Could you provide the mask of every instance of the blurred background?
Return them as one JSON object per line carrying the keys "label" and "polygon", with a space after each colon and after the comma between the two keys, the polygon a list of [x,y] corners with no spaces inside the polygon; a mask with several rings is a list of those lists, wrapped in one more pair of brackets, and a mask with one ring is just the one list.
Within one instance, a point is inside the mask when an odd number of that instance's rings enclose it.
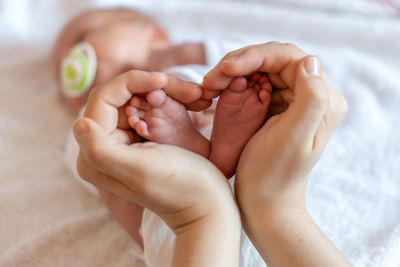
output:
{"label": "blurred background", "polygon": [[71,18],[88,9],[121,6],[137,9],[149,15],[166,29],[173,42],[198,41],[207,39],[234,40],[247,45],[275,40],[294,43],[307,52],[319,56],[331,80],[349,101],[349,112],[329,144],[310,181],[307,206],[314,220],[355,266],[400,266],[400,110],[400,1],[346,0],[244,0],[204,1],[164,0],[153,1],[0,0],[0,266],[144,266],[127,235],[110,215],[98,198],[86,192],[74,178],[73,172],[65,165],[65,146],[75,117],[66,107],[57,88],[49,57],[55,38],[62,28]]}

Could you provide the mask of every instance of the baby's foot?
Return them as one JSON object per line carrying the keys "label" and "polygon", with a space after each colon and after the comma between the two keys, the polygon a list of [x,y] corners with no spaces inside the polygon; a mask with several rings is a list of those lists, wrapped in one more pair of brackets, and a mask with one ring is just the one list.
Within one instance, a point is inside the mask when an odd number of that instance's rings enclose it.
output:
{"label": "baby's foot", "polygon": [[127,107],[126,112],[128,116],[128,122],[131,127],[134,128],[139,135],[151,141],[163,144],[175,145],[190,150],[203,156],[208,158],[210,146],[209,142],[193,125],[186,109],[183,105],[166,95],[164,91],[160,90],[156,90],[147,94],[145,98],[134,96]]}
{"label": "baby's foot", "polygon": [[218,102],[215,115],[213,130],[211,138],[211,150],[209,159],[229,178],[234,174],[239,158],[244,147],[248,141],[256,132],[261,127],[266,116],[272,90],[267,74],[257,73],[246,79],[245,77],[235,78],[221,95]]}

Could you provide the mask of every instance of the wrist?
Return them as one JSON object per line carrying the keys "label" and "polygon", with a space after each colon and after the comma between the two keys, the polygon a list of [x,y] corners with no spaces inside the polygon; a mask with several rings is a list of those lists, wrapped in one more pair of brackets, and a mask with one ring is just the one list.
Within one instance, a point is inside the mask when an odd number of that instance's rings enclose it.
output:
{"label": "wrist", "polygon": [[242,216],[243,217],[244,227],[251,227],[254,222],[264,226],[268,225],[272,227],[274,226],[278,226],[285,222],[290,221],[303,220],[304,218],[309,216],[305,206],[305,201],[301,198],[297,200],[293,199],[279,199],[279,201],[275,199],[266,201],[261,200],[259,201],[255,200],[255,201],[240,202],[239,205]]}
{"label": "wrist", "polygon": [[321,231],[311,218],[305,208],[291,210],[285,209],[280,211],[276,210],[256,216],[248,216],[244,219],[246,231],[262,257],[269,266],[351,266],[344,256],[340,252]]}
{"label": "wrist", "polygon": [[308,176],[295,178],[291,179],[291,181],[287,179],[276,179],[280,177],[273,177],[271,176],[254,179],[257,175],[242,177],[238,174],[235,183],[235,190],[237,201],[242,213],[248,212],[266,216],[284,213],[293,213],[306,212],[305,204]]}
{"label": "wrist", "polygon": [[176,244],[173,262],[173,266],[239,266],[239,256],[240,246],[241,226],[240,217],[236,207],[232,205],[225,206],[217,204],[215,208],[197,220],[174,231],[176,235]]}
{"label": "wrist", "polygon": [[175,235],[178,236],[190,231],[206,231],[207,229],[228,227],[230,229],[241,229],[241,222],[239,212],[237,207],[232,198],[232,204],[231,201],[216,200],[214,201],[208,201],[209,203],[190,208],[184,211],[179,214],[174,214],[175,219],[176,223],[170,226]]}
{"label": "wrist", "polygon": [[193,193],[183,198],[187,200],[177,206],[174,211],[162,214],[159,214],[162,218],[176,235],[191,229],[192,228],[196,228],[214,221],[218,222],[218,224],[231,223],[235,222],[240,225],[240,217],[237,205],[232,191],[225,177],[215,166],[210,164],[210,168],[204,168],[197,173],[197,178],[200,184],[196,185],[196,189],[192,189]]}

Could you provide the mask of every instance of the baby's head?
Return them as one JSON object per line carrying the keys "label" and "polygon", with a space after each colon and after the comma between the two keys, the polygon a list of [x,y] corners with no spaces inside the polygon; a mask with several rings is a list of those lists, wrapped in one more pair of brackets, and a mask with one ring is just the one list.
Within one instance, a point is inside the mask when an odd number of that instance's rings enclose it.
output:
{"label": "baby's head", "polygon": [[[89,11],[82,14],[75,18],[66,25],[57,38],[53,51],[52,57],[57,80],[61,86],[65,87],[61,82],[62,75],[67,72],[75,78],[76,74],[65,68],[67,60],[78,44],[85,43],[95,53],[95,61],[93,82],[84,87],[83,93],[71,94],[64,94],[65,101],[72,110],[77,111],[86,103],[89,90],[92,87],[103,83],[119,74],[131,69],[147,70],[147,65],[149,57],[153,51],[169,48],[170,43],[166,34],[159,25],[158,25],[148,17],[136,11],[128,9],[103,9]],[[64,93],[69,89],[64,88]]]}

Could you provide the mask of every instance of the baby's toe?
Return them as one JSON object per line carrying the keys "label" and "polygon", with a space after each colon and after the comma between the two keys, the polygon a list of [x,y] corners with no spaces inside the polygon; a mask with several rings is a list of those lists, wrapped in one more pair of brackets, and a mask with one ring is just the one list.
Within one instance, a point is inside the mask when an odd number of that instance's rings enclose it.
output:
{"label": "baby's toe", "polygon": [[250,80],[255,81],[253,82],[257,82],[264,74],[260,72],[257,72],[255,73],[250,76]]}
{"label": "baby's toe", "polygon": [[260,84],[265,83],[269,83],[269,79],[267,75],[265,74],[264,74],[260,77],[259,82]]}
{"label": "baby's toe", "polygon": [[273,90],[271,83],[267,82],[265,83],[263,83],[261,87],[261,90],[264,90],[271,94],[272,92],[272,88]]}
{"label": "baby's toe", "polygon": [[130,105],[138,109],[146,111],[150,110],[152,107],[152,105],[147,102],[144,98],[138,96],[134,96],[130,101]]}
{"label": "baby's toe", "polygon": [[127,106],[126,108],[126,112],[127,116],[136,116],[137,114],[138,109],[135,107],[131,106]]}
{"label": "baby's toe", "polygon": [[233,91],[236,92],[240,92],[244,91],[247,87],[247,82],[246,78],[242,77],[235,77],[230,83],[228,87],[228,89]]}
{"label": "baby's toe", "polygon": [[134,128],[135,124],[140,120],[138,116],[138,109],[134,107],[131,106],[127,106],[126,109],[126,113],[128,117],[128,123],[130,127]]}
{"label": "baby's toe", "polygon": [[264,105],[269,105],[270,99],[271,99],[271,95],[268,91],[264,90],[260,90],[258,93],[259,98]]}
{"label": "baby's toe", "polygon": [[147,111],[142,110],[132,106],[127,106],[126,109],[126,113],[128,116],[129,117],[134,117],[140,119],[144,119]]}
{"label": "baby's toe", "polygon": [[141,120],[136,123],[134,128],[139,135],[145,138],[148,138],[149,134],[148,128],[146,123],[143,121]]}
{"label": "baby's toe", "polygon": [[149,111],[144,111],[131,106],[127,106],[126,109],[126,113],[128,117],[128,125],[136,130],[137,124],[139,122],[144,120],[147,112]]}
{"label": "baby's toe", "polygon": [[151,91],[151,92],[147,94],[146,99],[149,104],[153,107],[160,107],[166,101],[167,97],[166,93],[163,90],[159,89],[157,90]]}
{"label": "baby's toe", "polygon": [[128,116],[128,123],[131,128],[135,129],[136,124],[141,120],[136,116]]}

